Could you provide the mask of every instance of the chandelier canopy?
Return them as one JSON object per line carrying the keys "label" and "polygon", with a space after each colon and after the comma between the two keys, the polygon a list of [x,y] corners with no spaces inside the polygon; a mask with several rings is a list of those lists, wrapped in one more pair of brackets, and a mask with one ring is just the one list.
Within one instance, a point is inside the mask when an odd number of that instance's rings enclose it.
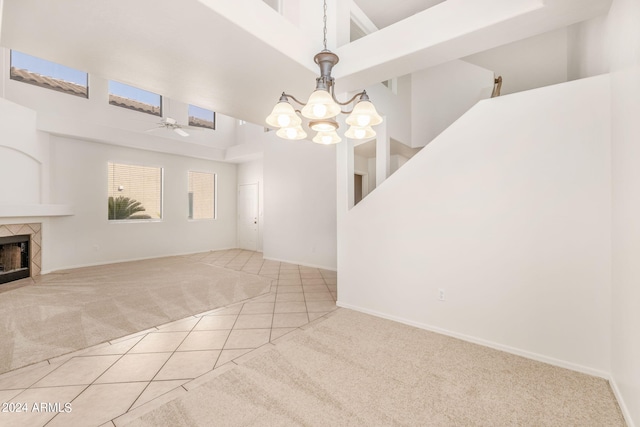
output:
{"label": "chandelier canopy", "polygon": [[[334,118],[340,113],[349,114],[345,122],[351,127],[344,133],[346,137],[352,139],[366,139],[374,137],[377,133],[370,127],[382,123],[382,118],[377,112],[374,105],[370,101],[366,91],[361,91],[345,102],[338,101],[334,93],[334,79],[331,75],[332,68],[339,62],[339,57],[327,48],[327,6],[324,0],[324,14],[323,21],[324,41],[324,49],[314,56],[314,60],[320,69],[320,75],[316,80],[316,88],[306,103],[300,101],[292,95],[283,92],[279,100],[266,120],[268,126],[280,129],[275,133],[282,138],[292,140],[304,139],[308,136],[302,126],[302,116],[309,120],[308,125],[310,129],[318,133],[311,141],[322,144],[334,144],[342,141],[337,133],[338,123]],[[351,111],[343,111],[342,107],[350,104],[358,99]],[[296,110],[290,103],[289,98],[302,106],[302,110]]]}

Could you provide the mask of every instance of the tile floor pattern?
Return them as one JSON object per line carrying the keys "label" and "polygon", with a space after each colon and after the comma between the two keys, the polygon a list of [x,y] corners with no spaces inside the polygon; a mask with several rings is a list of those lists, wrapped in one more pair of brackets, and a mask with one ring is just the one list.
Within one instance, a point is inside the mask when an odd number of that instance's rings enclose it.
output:
{"label": "tile floor pattern", "polygon": [[[188,257],[228,268],[274,279],[269,293],[249,300],[166,324],[106,343],[0,375],[0,425],[25,426],[112,426],[121,424],[115,418],[181,387],[187,390],[191,381],[223,366],[227,369],[239,358],[335,310],[336,290],[336,272],[265,260],[256,252],[229,250],[192,255]],[[64,412],[64,403],[70,403],[71,412]],[[41,403],[53,405],[42,407]]]}

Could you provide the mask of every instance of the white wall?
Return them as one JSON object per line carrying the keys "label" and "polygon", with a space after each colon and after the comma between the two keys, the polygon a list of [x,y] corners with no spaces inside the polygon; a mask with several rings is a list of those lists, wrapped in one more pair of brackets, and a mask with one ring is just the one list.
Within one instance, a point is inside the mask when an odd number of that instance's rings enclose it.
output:
{"label": "white wall", "polygon": [[264,168],[263,159],[259,159],[252,161],[238,164],[237,169],[237,182],[238,186],[245,184],[258,184],[259,195],[258,206],[259,213],[258,220],[258,235],[257,250],[261,252],[263,249],[264,221]]}
{"label": "white wall", "polygon": [[608,16],[605,15],[567,27],[567,76],[569,80],[573,80],[581,78],[589,77],[609,72],[610,68],[609,64],[608,49],[609,42],[608,37]]}
{"label": "white wall", "polygon": [[4,99],[0,97],[0,183],[2,183],[0,193],[0,203],[13,204],[35,204],[42,203],[45,197],[43,189],[43,174],[47,171],[45,166],[48,161],[48,146],[43,135],[36,132],[36,112]]}
{"label": "white wall", "polygon": [[411,132],[412,138],[411,147],[422,147],[426,145],[476,103],[480,100],[489,98],[492,92],[494,79],[493,72],[475,65],[460,60],[456,60],[412,74],[411,79],[412,94],[411,99]]}
{"label": "white wall", "polygon": [[0,167],[0,186],[3,188],[0,191],[0,203],[23,204],[36,204],[40,202],[41,170],[41,164],[36,161],[32,158],[17,150],[0,146],[0,158],[5,162],[10,162],[11,167]]}
{"label": "white wall", "polygon": [[[36,131],[36,112],[0,97],[0,182],[3,183],[0,190],[0,205],[22,206],[49,203],[49,152],[48,135],[41,132]],[[2,216],[0,220],[0,224],[42,223],[42,245],[43,254],[52,253],[53,247],[49,243],[49,217],[10,217]],[[47,255],[43,255],[43,269],[47,268]]]}
{"label": "white wall", "polygon": [[235,136],[236,145],[230,147],[226,150],[225,157],[225,161],[240,162],[245,162],[262,158],[264,148],[265,130],[265,124],[260,125],[244,122],[241,124],[237,120]]}
{"label": "white wall", "polygon": [[493,71],[496,76],[503,75],[502,94],[509,94],[559,83],[567,81],[567,28],[563,28],[536,36],[501,46],[463,58],[463,60]]}
{"label": "white wall", "polygon": [[368,170],[369,174],[368,175],[369,179],[368,183],[369,187],[369,193],[373,191],[376,187],[377,180],[376,179],[376,158],[374,157],[368,159]]}
{"label": "white wall", "polygon": [[390,156],[390,174],[394,173],[402,167],[409,159],[409,158],[403,156],[398,154],[395,154]]}
{"label": "white wall", "polygon": [[630,426],[640,426],[640,265],[637,258],[640,253],[640,229],[637,222],[640,217],[640,123],[640,28],[637,21],[640,16],[640,2],[633,0],[614,0],[606,24],[610,44],[608,55],[610,59],[612,87],[612,147],[613,169],[613,279],[612,302],[612,368],[613,384]]}
{"label": "white wall", "polygon": [[638,307],[640,303],[640,267],[637,256],[640,251],[640,230],[637,225],[640,214],[640,147],[637,143],[640,139],[640,79],[640,27],[637,20],[640,15],[640,3],[633,0],[614,0],[608,15],[594,19],[572,26],[569,33],[569,78],[576,79],[611,72],[611,118],[613,207],[612,212],[612,334],[612,344],[611,383],[629,426],[640,425],[640,311]]}
{"label": "white wall", "polygon": [[[121,261],[231,248],[236,246],[236,165],[146,151],[61,137],[51,136],[51,178],[52,198],[56,203],[71,204],[74,209],[74,216],[53,218],[49,222],[49,244],[54,245],[52,252],[43,254],[47,271],[73,267]],[[110,222],[107,218],[107,162],[137,164],[164,168],[163,204],[163,219],[159,222]],[[187,175],[188,170],[217,173],[217,188],[218,218],[214,220],[188,220]]]}
{"label": "white wall", "polygon": [[[412,94],[413,92],[411,75],[397,77],[397,82],[395,92],[381,83],[365,88],[371,101],[375,106],[379,114],[383,117],[386,122],[388,137],[409,145],[412,137],[411,132],[411,107]],[[341,100],[345,100],[350,98],[353,94],[350,96],[345,95],[338,98]],[[341,127],[340,132],[346,131],[347,126]],[[374,126],[374,130],[379,129]],[[337,85],[339,88],[339,81]]]}
{"label": "white wall", "polygon": [[[480,102],[350,211],[340,205],[338,237],[338,305],[375,314],[594,374],[609,375],[611,256],[611,172],[609,138],[609,79],[603,76]],[[438,301],[438,288],[445,290],[446,302]],[[338,156],[340,167],[346,163]]]}
{"label": "white wall", "polygon": [[257,146],[264,151],[263,159],[238,164],[238,182],[260,180],[261,216],[260,228],[263,254],[265,258],[330,269],[336,269],[336,203],[335,148],[330,146],[323,146],[306,140],[298,141],[289,141],[278,138],[274,131],[264,132],[264,126],[247,123],[237,128],[238,146],[227,153],[231,157],[246,150],[255,150]]}
{"label": "white wall", "polygon": [[275,136],[275,132],[270,132],[265,135],[264,172],[264,254],[265,258],[330,269],[336,269],[336,161],[335,146],[325,146],[306,141],[293,141],[283,140]]}
{"label": "white wall", "polygon": [[358,172],[368,173],[368,158],[357,155],[354,155],[354,170]]}

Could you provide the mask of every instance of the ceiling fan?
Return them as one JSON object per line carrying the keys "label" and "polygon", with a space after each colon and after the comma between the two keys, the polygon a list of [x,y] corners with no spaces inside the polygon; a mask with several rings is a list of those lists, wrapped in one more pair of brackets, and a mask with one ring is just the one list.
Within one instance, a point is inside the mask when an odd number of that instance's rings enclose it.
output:
{"label": "ceiling fan", "polygon": [[165,117],[167,118],[162,118],[157,127],[147,130],[147,132],[152,131],[159,129],[166,128],[164,129],[172,130],[179,135],[183,137],[187,137],[190,135],[183,128],[183,126],[179,125],[176,120],[170,117]]}

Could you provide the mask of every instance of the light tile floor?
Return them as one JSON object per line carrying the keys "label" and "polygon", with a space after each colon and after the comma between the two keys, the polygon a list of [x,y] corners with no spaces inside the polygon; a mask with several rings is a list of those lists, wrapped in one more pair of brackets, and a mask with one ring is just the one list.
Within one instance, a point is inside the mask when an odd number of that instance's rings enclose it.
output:
{"label": "light tile floor", "polygon": [[233,367],[239,359],[315,320],[319,321],[336,308],[336,272],[265,260],[260,253],[238,250],[229,250],[190,255],[191,259],[251,274],[256,274],[273,279],[270,293],[252,299],[176,321],[73,353],[0,375],[0,425],[23,426],[119,426],[126,422],[126,414],[142,405],[160,405],[164,397],[186,392],[217,371],[222,372]]}

